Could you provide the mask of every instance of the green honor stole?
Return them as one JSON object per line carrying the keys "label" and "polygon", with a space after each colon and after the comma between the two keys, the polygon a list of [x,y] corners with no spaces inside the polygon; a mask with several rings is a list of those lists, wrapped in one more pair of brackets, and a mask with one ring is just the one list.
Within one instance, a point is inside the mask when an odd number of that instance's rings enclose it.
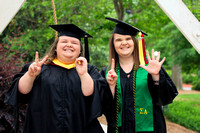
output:
{"label": "green honor stole", "polygon": [[147,131],[154,131],[153,122],[153,107],[152,98],[149,91],[148,86],[148,82],[147,84],[148,78],[148,72],[144,69],[139,67],[136,73],[136,86],[135,103],[135,124],[136,132]]}
{"label": "green honor stole", "polygon": [[[134,106],[135,118],[135,128],[136,132],[147,131],[154,131],[153,122],[153,107],[152,100],[148,87],[147,79],[148,77],[148,73],[145,69],[141,68],[138,68],[136,71],[134,67],[133,76],[133,97],[135,100]],[[118,76],[116,87],[115,96],[116,94],[116,121],[114,125],[115,127],[116,125],[116,133],[118,133],[118,127],[121,127],[122,125],[122,94],[120,78],[120,73],[119,62],[116,67],[116,72]],[[107,68],[105,77],[107,76],[108,70]]]}

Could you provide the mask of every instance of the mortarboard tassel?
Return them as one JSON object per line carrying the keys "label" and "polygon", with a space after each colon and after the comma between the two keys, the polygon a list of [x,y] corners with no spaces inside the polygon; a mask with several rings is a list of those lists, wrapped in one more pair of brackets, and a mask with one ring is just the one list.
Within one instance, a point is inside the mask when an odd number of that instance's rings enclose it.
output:
{"label": "mortarboard tassel", "polygon": [[145,62],[144,58],[143,47],[142,38],[142,34],[140,31],[139,34],[137,35],[139,35],[138,39],[139,45],[139,57],[140,65],[145,65],[145,64],[144,60]]}
{"label": "mortarboard tassel", "polygon": [[89,59],[89,54],[88,41],[88,36],[85,35],[84,39],[85,47],[85,59],[86,57],[88,64],[90,60]]}
{"label": "mortarboard tassel", "polygon": [[145,64],[149,63],[147,61],[147,60],[145,52],[145,47],[144,34],[141,35],[142,39],[142,43],[143,49],[143,53]]}

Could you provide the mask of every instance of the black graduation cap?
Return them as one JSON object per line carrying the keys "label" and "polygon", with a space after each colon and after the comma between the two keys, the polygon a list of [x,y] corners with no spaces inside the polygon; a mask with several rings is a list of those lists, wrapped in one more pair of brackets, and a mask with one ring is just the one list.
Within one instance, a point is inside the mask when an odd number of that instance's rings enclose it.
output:
{"label": "black graduation cap", "polygon": [[85,48],[85,56],[88,62],[89,62],[89,56],[88,41],[88,37],[93,37],[87,33],[83,30],[81,29],[77,26],[73,24],[59,24],[55,25],[48,25],[59,33],[58,36],[67,36],[74,37],[80,40],[81,42],[81,38],[84,38]]}
{"label": "black graduation cap", "polygon": [[136,36],[138,32],[143,32],[141,33],[147,36],[147,34],[141,30],[126,23],[122,21],[112,18],[107,17],[105,18],[109,20],[117,23],[113,31],[113,33],[116,33],[124,35],[129,35]]}

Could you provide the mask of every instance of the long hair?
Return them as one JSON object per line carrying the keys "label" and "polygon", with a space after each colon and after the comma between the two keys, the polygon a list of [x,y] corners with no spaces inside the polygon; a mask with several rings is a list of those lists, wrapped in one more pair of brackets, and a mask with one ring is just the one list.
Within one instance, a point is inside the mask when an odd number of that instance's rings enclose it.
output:
{"label": "long hair", "polygon": [[[112,60],[113,57],[115,61],[115,67],[116,69],[116,64],[119,63],[119,58],[117,53],[114,47],[114,34],[112,34],[109,40],[109,66],[111,66]],[[133,53],[133,55],[134,64],[137,70],[139,67],[140,62],[139,61],[139,53],[138,40],[133,36],[130,37],[132,38],[134,45],[134,49],[132,55]]]}
{"label": "long hair", "polygon": [[[51,46],[45,55],[48,55],[48,58],[46,62],[44,63],[46,64],[50,64],[52,61],[53,60],[57,57],[57,51],[56,50],[59,39],[59,36],[52,44]],[[80,41],[80,52],[79,57],[82,56],[83,56],[83,47]]]}

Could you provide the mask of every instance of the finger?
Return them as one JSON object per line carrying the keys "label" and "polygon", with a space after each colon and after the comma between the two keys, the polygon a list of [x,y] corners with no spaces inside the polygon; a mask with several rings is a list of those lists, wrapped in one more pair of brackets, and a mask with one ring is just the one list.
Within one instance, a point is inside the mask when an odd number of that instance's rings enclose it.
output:
{"label": "finger", "polygon": [[42,59],[43,60],[39,62],[39,66],[41,66],[45,63],[48,58],[48,55],[47,55]]}
{"label": "finger", "polygon": [[138,66],[146,70],[147,68],[148,67],[144,65],[140,65]]}
{"label": "finger", "polygon": [[112,57],[112,61],[111,68],[113,71],[115,68],[115,61]]}
{"label": "finger", "polygon": [[161,61],[160,64],[162,65],[164,62],[166,58],[165,56]]}
{"label": "finger", "polygon": [[33,72],[37,72],[37,67],[35,66],[34,65]]}
{"label": "finger", "polygon": [[155,60],[154,49],[152,49],[152,60]]}
{"label": "finger", "polygon": [[79,66],[81,63],[81,61],[78,61]]}
{"label": "finger", "polygon": [[149,62],[151,59],[148,51],[147,49],[146,54]]}
{"label": "finger", "polygon": [[86,58],[82,57],[78,57],[80,58],[77,58],[75,62],[77,66],[78,65],[87,65],[87,61]]}
{"label": "finger", "polygon": [[108,76],[107,79],[107,80],[112,81],[113,81],[113,78],[112,78]]}
{"label": "finger", "polygon": [[156,59],[159,63],[160,57],[160,52],[158,52],[158,54],[156,58]]}
{"label": "finger", "polygon": [[29,68],[29,69],[31,73],[34,72],[34,66],[31,65]]}
{"label": "finger", "polygon": [[39,61],[39,54],[36,50],[35,57],[35,62],[38,63]]}
{"label": "finger", "polygon": [[77,64],[75,65],[82,65],[83,64],[83,60],[77,59],[75,63]]}

